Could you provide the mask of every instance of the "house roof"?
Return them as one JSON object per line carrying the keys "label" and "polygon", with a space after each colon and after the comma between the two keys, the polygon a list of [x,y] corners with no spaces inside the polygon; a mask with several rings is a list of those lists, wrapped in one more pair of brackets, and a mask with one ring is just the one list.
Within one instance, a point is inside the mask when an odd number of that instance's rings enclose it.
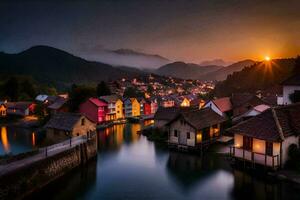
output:
{"label": "house roof", "polygon": [[221,112],[226,112],[231,110],[232,108],[232,104],[230,100],[230,97],[226,97],[222,98],[216,99],[212,101],[218,108]]}
{"label": "house roof", "polygon": [[177,107],[159,107],[154,116],[154,119],[157,120],[171,120],[178,114],[179,110],[179,108]]}
{"label": "house roof", "polygon": [[28,108],[34,103],[31,102],[9,102],[5,105],[7,105],[7,108],[12,109],[26,110]]}
{"label": "house roof", "polygon": [[256,106],[252,109],[257,111],[259,112],[262,112],[270,108],[270,106],[263,104]]}
{"label": "house roof", "polygon": [[50,119],[45,126],[45,128],[51,128],[68,131],[72,131],[76,123],[83,117],[85,117],[81,114],[77,113],[58,113],[54,115]]}
{"label": "house roof", "polygon": [[59,97],[54,101],[55,102],[48,106],[49,110],[50,109],[56,110],[61,108],[67,101],[68,100],[62,97]]}
{"label": "house roof", "polygon": [[241,106],[245,104],[249,104],[253,106],[257,106],[258,105],[266,103],[255,95],[248,93],[234,93],[236,94],[232,94],[231,101],[233,108],[235,108]]}
{"label": "house roof", "polygon": [[89,101],[99,107],[103,106],[107,106],[107,103],[104,101],[97,98],[89,98]]}
{"label": "house roof", "polygon": [[300,104],[299,103],[293,104],[287,106],[272,108],[268,109],[262,113],[250,119],[240,123],[234,126],[227,130],[229,132],[243,135],[269,141],[277,141],[284,140],[284,138],[291,135],[295,135],[300,134]]}
{"label": "house roof", "polygon": [[39,101],[44,102],[48,97],[48,95],[42,94],[38,95],[35,99],[37,101]]}
{"label": "house roof", "polygon": [[295,74],[297,75],[294,75],[285,80],[280,84],[282,85],[291,85],[300,86],[300,74]]}
{"label": "house roof", "polygon": [[222,117],[216,113],[210,108],[205,108],[203,109],[196,109],[188,111],[180,112],[169,122],[166,124],[168,125],[172,124],[172,122],[176,121],[178,118],[183,117],[187,123],[188,123],[196,129],[198,130],[201,129],[212,126],[213,125],[221,123],[227,120],[223,117]]}
{"label": "house roof", "polygon": [[103,100],[108,103],[112,103],[117,101],[117,100],[121,98],[117,95],[107,95],[105,96],[100,96],[99,99]]}

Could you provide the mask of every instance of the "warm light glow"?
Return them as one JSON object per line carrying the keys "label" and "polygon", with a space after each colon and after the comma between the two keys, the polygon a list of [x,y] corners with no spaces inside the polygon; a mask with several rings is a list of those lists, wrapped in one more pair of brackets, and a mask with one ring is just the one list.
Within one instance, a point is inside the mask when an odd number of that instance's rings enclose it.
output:
{"label": "warm light glow", "polygon": [[8,139],[7,131],[6,127],[2,127],[1,130],[1,139],[3,146],[4,151],[7,153],[11,152],[10,151],[10,145]]}
{"label": "warm light glow", "polygon": [[265,56],[265,60],[268,61],[272,60],[271,59],[269,56]]}
{"label": "warm light glow", "polygon": [[32,134],[32,146],[35,146],[36,144],[36,139],[34,131]]}
{"label": "warm light glow", "polygon": [[202,133],[197,133],[196,138],[197,140],[197,144],[198,143],[202,142]]}

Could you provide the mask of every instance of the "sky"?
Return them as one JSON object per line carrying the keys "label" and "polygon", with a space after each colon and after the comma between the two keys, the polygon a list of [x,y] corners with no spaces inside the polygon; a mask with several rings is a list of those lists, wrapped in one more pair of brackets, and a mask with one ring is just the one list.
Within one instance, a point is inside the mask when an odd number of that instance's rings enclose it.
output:
{"label": "sky", "polygon": [[229,61],[236,61],[244,59],[252,59],[259,60],[268,55],[272,58],[294,57],[300,53],[300,0],[294,0],[189,0],[156,0],[146,1],[141,0],[131,1],[122,0],[98,1],[38,1],[40,0],[30,1],[0,0],[0,50],[9,53],[16,53],[35,45],[47,45],[59,48],[80,56],[85,56],[90,53],[95,55],[104,49],[113,49],[126,48],[152,54],[158,54],[174,61],[179,60],[198,63],[202,61],[219,58]]}

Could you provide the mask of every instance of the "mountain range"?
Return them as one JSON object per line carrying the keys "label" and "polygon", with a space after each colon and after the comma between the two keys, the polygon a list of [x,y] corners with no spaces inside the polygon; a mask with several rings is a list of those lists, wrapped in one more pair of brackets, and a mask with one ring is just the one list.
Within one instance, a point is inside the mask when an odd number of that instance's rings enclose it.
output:
{"label": "mountain range", "polygon": [[225,67],[222,66],[212,65],[205,66],[196,64],[180,62],[176,62],[165,65],[156,70],[155,73],[158,74],[167,76],[171,76],[179,78],[189,79],[210,80],[218,80],[218,81],[226,79],[226,77],[234,72],[242,70],[245,67],[253,65],[255,62],[251,60],[242,60],[244,61],[237,62]]}

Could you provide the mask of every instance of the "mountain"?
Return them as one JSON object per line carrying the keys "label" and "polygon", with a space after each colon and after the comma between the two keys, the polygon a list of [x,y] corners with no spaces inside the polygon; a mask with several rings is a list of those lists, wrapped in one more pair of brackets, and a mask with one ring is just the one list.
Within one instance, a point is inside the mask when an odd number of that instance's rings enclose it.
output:
{"label": "mountain", "polygon": [[161,66],[171,62],[166,58],[163,57],[159,55],[148,54],[129,49],[123,49],[111,50],[98,48],[96,49],[85,49],[85,53],[81,53],[82,56],[88,59],[93,60],[100,61],[98,62],[104,63],[115,66],[126,66],[133,67],[141,69],[155,69]]}
{"label": "mountain", "polygon": [[203,66],[213,65],[222,66],[227,66],[232,64],[232,62],[227,62],[221,59],[216,59],[212,60],[209,60],[201,62],[200,65]]}
{"label": "mountain", "polygon": [[191,63],[177,62],[172,62],[174,63],[167,64],[157,69],[154,73],[161,75],[170,76],[185,79],[198,79],[204,75],[204,74],[218,70],[222,68],[222,66],[213,66],[215,65],[207,66],[202,66],[195,64]]}
{"label": "mountain", "polygon": [[278,59],[266,62],[257,62],[250,67],[246,67],[242,70],[238,72],[235,72],[227,77],[226,80],[220,82],[216,84],[214,91],[214,95],[218,97],[228,96],[234,93],[242,93],[246,92],[248,93],[255,92],[258,90],[264,90],[279,84],[290,76],[292,75],[295,64],[295,59]]}
{"label": "mountain", "polygon": [[200,78],[200,79],[205,80],[225,80],[228,75],[233,73],[234,72],[242,70],[245,66],[246,67],[253,65],[255,62],[255,61],[248,59],[246,60],[240,61],[232,64],[228,66],[217,70],[212,72],[207,73],[201,77]]}
{"label": "mountain", "polygon": [[57,87],[66,86],[75,83],[85,84],[90,83],[97,83],[102,80],[115,79],[123,77],[132,77],[140,74],[136,71],[128,71],[125,69],[115,68],[110,65],[97,62],[91,62],[58,49],[47,46],[34,46],[22,52],[15,54],[0,53],[0,73],[9,74],[30,75],[40,82],[49,83],[54,83]]}

